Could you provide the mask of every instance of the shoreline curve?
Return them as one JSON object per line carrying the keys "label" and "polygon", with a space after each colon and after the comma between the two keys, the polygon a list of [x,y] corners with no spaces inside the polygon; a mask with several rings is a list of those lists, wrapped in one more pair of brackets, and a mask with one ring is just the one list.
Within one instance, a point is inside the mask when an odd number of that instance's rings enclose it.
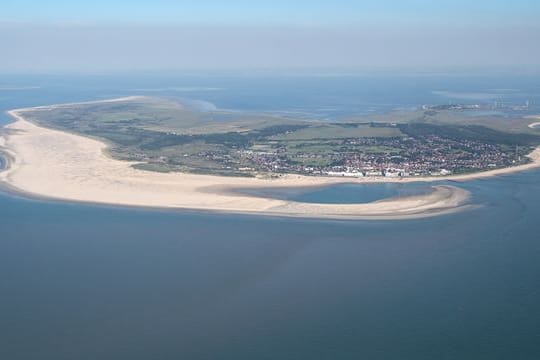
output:
{"label": "shoreline curve", "polygon": [[[264,188],[325,186],[339,184],[363,184],[387,182],[438,182],[448,180],[463,181],[527,170],[540,166],[540,146],[530,154],[532,162],[524,165],[472,174],[438,177],[390,179],[386,178],[357,178],[313,177],[297,175],[285,175],[276,179],[260,178],[242,178],[182,173],[158,173],[132,168],[133,162],[115,160],[105,154],[106,144],[97,140],[74,134],[35,125],[24,118],[22,114],[29,109],[12,110],[8,112],[16,121],[5,126],[5,134],[0,135],[0,148],[9,160],[4,170],[0,172],[0,181],[12,189],[32,197],[98,204],[170,209],[182,209],[292,217],[371,220],[422,218],[457,212],[472,208],[468,203],[470,192],[455,186],[433,185],[433,191],[427,194],[396,198],[390,198],[363,204],[336,204],[306,203],[247,195],[231,194],[228,189],[241,188],[264,189]],[[130,97],[105,101],[128,101]],[[209,188],[223,190],[209,192]]]}

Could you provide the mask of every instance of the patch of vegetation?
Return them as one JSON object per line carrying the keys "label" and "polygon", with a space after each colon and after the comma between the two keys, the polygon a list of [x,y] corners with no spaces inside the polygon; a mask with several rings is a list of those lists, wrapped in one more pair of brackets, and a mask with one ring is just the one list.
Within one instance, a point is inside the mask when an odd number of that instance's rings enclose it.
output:
{"label": "patch of vegetation", "polygon": [[489,144],[528,146],[537,145],[540,141],[540,136],[533,134],[519,134],[504,132],[483,126],[477,125],[440,125],[420,123],[412,123],[408,124],[400,124],[399,128],[403,133],[413,137],[421,136],[434,135],[454,140],[461,140],[478,141]]}
{"label": "patch of vegetation", "polygon": [[329,171],[394,166],[409,164],[414,171],[430,171],[448,167],[450,162],[456,172],[474,171],[487,166],[506,166],[516,161],[516,145],[521,147],[519,156],[532,146],[540,144],[540,136],[528,128],[522,120],[470,117],[448,111],[444,108],[413,112],[397,112],[357,118],[335,123],[292,119],[262,114],[254,114],[220,111],[195,111],[173,99],[141,98],[135,101],[70,105],[33,110],[25,113],[26,117],[37,124],[103,140],[109,144],[108,153],[115,158],[137,162],[136,168],[151,171],[165,172],[174,171],[237,176],[252,176],[257,173],[280,173],[287,172],[317,174]]}
{"label": "patch of vegetation", "polygon": [[289,141],[304,140],[317,140],[340,139],[364,137],[395,137],[403,135],[397,127],[386,125],[386,126],[367,124],[362,124],[340,123],[334,124],[315,124],[311,126],[304,127],[296,131],[290,132],[272,137],[273,140],[285,140]]}

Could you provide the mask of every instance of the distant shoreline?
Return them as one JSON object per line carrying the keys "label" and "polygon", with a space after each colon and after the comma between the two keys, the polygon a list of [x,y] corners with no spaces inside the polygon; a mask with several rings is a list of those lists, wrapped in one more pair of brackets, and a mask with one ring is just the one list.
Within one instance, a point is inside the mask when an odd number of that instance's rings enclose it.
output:
{"label": "distant shoreline", "polygon": [[[8,112],[16,121],[6,126],[7,131],[0,138],[0,145],[12,159],[5,170],[0,173],[0,181],[22,193],[36,197],[100,204],[157,208],[173,208],[224,212],[313,218],[356,219],[402,219],[426,217],[455,212],[470,208],[468,192],[457,187],[436,185],[432,193],[399,198],[392,198],[365,204],[316,204],[266,198],[258,196],[241,194],[231,194],[230,189],[242,188],[307,187],[349,183],[356,184],[383,183],[435,182],[449,180],[464,181],[512,173],[540,167],[540,146],[530,154],[531,163],[513,167],[463,175],[431,177],[386,178],[382,177],[364,178],[321,177],[294,175],[285,175],[276,179],[254,178],[241,178],[180,173],[157,173],[131,168],[132,162],[114,160],[103,153],[107,146],[103,142],[78,135],[38,126],[26,120],[21,113],[34,108],[12,110]],[[74,105],[69,104],[41,106],[40,109]],[[138,96],[104,101],[128,101]],[[209,192],[209,188],[222,190]]]}

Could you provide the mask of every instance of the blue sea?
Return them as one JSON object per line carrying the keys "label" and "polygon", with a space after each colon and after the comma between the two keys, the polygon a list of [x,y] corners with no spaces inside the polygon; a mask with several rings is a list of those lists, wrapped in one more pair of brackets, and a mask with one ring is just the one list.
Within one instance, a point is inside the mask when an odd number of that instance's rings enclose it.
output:
{"label": "blue sea", "polygon": [[[311,220],[184,211],[168,211],[89,205],[32,199],[0,191],[0,360],[181,359],[475,359],[539,359],[540,351],[540,170],[455,184],[471,191],[475,210],[426,219],[391,221],[357,221]],[[493,101],[530,104],[528,114],[540,114],[540,76],[501,74],[382,74],[337,76],[219,75],[140,74],[91,76],[59,75],[0,75],[0,110],[65,102],[93,100],[130,95],[176,96],[210,108],[280,113],[322,119],[339,119],[353,115],[412,109],[426,103]],[[427,184],[381,185],[360,186],[345,185],[286,195],[303,201],[362,202],[425,190]],[[0,121],[7,123],[10,119],[3,113]]]}

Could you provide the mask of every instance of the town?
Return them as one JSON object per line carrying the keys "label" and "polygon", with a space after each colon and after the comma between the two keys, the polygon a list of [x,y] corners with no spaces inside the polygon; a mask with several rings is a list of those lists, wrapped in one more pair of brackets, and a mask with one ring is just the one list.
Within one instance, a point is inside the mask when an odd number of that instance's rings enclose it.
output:
{"label": "town", "polygon": [[[295,173],[313,175],[356,177],[383,176],[388,177],[441,176],[459,173],[467,173],[511,166],[526,161],[525,154],[528,150],[517,148],[510,152],[504,146],[468,140],[455,140],[435,135],[422,137],[368,138],[344,139],[334,144],[334,150],[324,153],[297,152],[294,156],[290,156],[286,146],[282,145],[270,151],[238,150],[242,163],[251,163],[253,167],[244,167],[240,170],[249,171],[255,170],[275,173]],[[387,151],[380,151],[376,149],[390,149]],[[317,163],[326,165],[313,165]],[[231,158],[230,163],[235,163]]]}

